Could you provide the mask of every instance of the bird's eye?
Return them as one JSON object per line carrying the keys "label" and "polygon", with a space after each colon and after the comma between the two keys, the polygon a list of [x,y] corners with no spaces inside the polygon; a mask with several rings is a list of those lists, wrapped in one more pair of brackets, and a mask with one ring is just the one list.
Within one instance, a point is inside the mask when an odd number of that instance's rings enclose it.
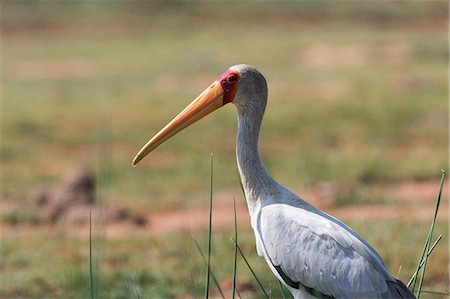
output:
{"label": "bird's eye", "polygon": [[227,80],[229,83],[233,83],[237,80],[237,76],[235,74],[231,74],[233,75],[228,76]]}

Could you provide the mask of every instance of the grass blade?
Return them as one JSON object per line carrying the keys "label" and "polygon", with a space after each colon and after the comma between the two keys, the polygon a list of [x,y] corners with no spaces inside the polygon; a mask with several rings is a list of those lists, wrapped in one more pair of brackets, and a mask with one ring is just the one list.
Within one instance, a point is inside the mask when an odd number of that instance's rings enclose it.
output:
{"label": "grass blade", "polygon": [[93,299],[95,298],[94,293],[94,287],[93,268],[92,248],[92,226],[91,217],[91,213],[90,211],[89,218],[89,282],[90,294],[90,298]]}
{"label": "grass blade", "polygon": [[139,287],[135,285],[133,286],[132,287],[132,288],[134,292],[135,298],[140,299],[140,296]]}
{"label": "grass blade", "polygon": [[235,299],[236,287],[236,281],[237,261],[237,239],[238,241],[237,234],[237,221],[236,210],[236,206],[235,197],[234,200],[234,225],[234,241],[235,239],[234,246],[234,250],[233,265],[233,269],[232,288],[232,299]]}
{"label": "grass blade", "polygon": [[[237,238],[234,238],[233,240],[235,244],[235,246],[238,250],[240,254],[244,260],[246,264],[249,269],[260,287],[266,298],[270,298],[265,289],[250,265],[242,251],[237,242]],[[239,179],[239,184],[244,197],[246,200],[246,197],[244,187],[241,180]],[[239,173],[238,176],[239,177]]]}
{"label": "grass blade", "polygon": [[[425,277],[425,273],[429,255],[427,254],[423,262],[421,278],[419,284],[419,285],[417,293],[417,299],[419,299],[421,294],[423,283]],[[438,238],[436,244],[441,239],[439,238]],[[431,252],[430,253],[431,255]]]}
{"label": "grass blade", "polygon": [[402,269],[402,264],[400,264],[399,269],[398,269],[396,277],[400,277],[400,276]]}
{"label": "grass blade", "polygon": [[[223,292],[217,279],[214,274],[212,270],[211,271],[211,277],[213,280],[213,281],[218,289],[219,292],[222,298],[225,299],[224,293]],[[207,262],[204,254],[201,249],[199,244],[198,243],[194,238],[193,241],[205,264],[206,266],[207,264]]]}
{"label": "grass blade", "polygon": [[417,280],[418,273],[421,267],[422,261],[424,261],[422,269],[421,277],[419,283],[418,289],[416,295],[419,299],[424,278],[428,257],[428,249],[430,245],[434,228],[441,199],[444,182],[445,175],[445,171],[442,171],[441,181],[439,189],[439,193],[437,198],[435,210],[430,229],[427,236],[422,253],[417,266],[415,273],[417,273],[411,280],[412,287],[410,291],[414,292]]}
{"label": "grass blade", "polygon": [[253,270],[245,256],[242,251],[240,247],[234,238],[233,239],[233,240],[235,243],[238,250],[240,254],[244,260],[247,266],[251,272],[255,279],[259,285],[266,298],[270,298],[256,274]]}
{"label": "grass blade", "polygon": [[139,291],[137,287],[132,288],[134,289],[134,292],[137,299],[140,299],[140,295]]}
{"label": "grass blade", "polygon": [[280,281],[277,279],[277,283],[280,290],[280,292],[282,296],[283,299],[286,299],[284,292],[283,287]]}
{"label": "grass blade", "polygon": [[[427,254],[426,257],[427,259],[430,256],[436,246],[442,238],[442,234],[438,236],[438,237],[433,244]],[[413,279],[415,279],[418,273],[418,271],[416,271],[411,278],[407,285],[408,287],[411,284]],[[424,264],[425,263],[425,259],[423,259],[420,264],[418,270],[420,270]]]}
{"label": "grass blade", "polygon": [[213,153],[211,153],[210,168],[210,188],[209,209],[209,215],[208,236],[208,241],[207,262],[207,266],[205,288],[205,299],[208,299],[209,295],[210,274],[211,250],[211,245],[212,223],[212,206],[213,184]]}

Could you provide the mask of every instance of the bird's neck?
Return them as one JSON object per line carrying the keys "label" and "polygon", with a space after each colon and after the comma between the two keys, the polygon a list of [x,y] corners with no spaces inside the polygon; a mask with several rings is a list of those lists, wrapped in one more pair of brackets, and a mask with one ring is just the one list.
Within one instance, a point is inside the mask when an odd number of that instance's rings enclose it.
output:
{"label": "bird's neck", "polygon": [[238,109],[238,129],[236,146],[237,162],[242,184],[249,209],[251,215],[261,202],[267,198],[271,197],[272,192],[278,185],[270,176],[264,167],[259,155],[258,144],[259,133],[264,110],[253,109],[242,110]]}

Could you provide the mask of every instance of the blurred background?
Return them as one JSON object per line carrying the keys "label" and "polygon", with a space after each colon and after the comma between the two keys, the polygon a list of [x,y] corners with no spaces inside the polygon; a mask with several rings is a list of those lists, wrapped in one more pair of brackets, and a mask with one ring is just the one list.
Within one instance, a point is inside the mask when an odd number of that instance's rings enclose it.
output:
{"label": "blurred background", "polygon": [[[269,85],[269,100],[260,140],[262,160],[275,179],[315,205],[349,224],[380,253],[392,273],[407,282],[415,269],[432,217],[442,169],[448,168],[448,1],[431,1],[247,2],[203,2],[78,1],[70,2],[37,1],[7,2],[1,4],[1,57],[2,99],[1,103],[0,298],[85,298],[89,296],[89,257],[93,257],[95,295],[100,298],[201,298],[204,286],[204,265],[192,239],[205,248],[210,184],[210,154],[214,152],[213,270],[224,290],[230,292],[233,263],[233,200],[236,199],[240,245],[265,286],[278,298],[278,285],[262,259],[257,256],[235,163],[236,112],[230,104],[168,141],[133,169],[130,162],[142,145],[229,66],[241,63],[255,65],[265,76]],[[435,232],[444,236],[428,264],[425,288],[448,292],[448,201],[446,196]],[[260,298],[262,294],[245,264],[239,260],[238,287],[244,298]],[[93,254],[89,255],[89,217],[92,212]]]}

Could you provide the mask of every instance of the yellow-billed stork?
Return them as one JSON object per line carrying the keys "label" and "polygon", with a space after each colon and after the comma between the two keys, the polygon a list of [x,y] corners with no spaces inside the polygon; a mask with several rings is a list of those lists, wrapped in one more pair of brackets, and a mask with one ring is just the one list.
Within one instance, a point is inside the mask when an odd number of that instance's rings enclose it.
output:
{"label": "yellow-billed stork", "polygon": [[209,87],[143,146],[132,162],[134,166],[149,153],[162,143],[185,128],[228,103],[232,103],[236,106],[238,114],[238,125],[236,154],[238,167],[256,240],[258,255],[263,256],[273,273],[291,292],[295,298],[415,298],[408,288],[389,273],[381,258],[373,248],[346,225],[340,221],[316,208],[275,181],[266,171],[259,156],[258,145],[259,132],[267,101],[268,92],[266,80],[258,70],[248,65],[240,64],[230,68],[218,77]]}

